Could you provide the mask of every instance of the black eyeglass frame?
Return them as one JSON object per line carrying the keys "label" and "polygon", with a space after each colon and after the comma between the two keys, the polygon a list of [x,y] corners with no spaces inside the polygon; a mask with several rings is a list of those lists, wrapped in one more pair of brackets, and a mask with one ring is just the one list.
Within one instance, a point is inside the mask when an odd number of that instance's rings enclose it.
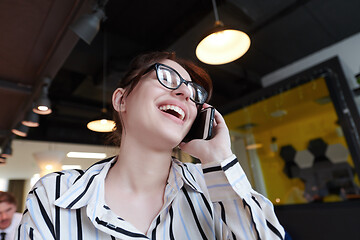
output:
{"label": "black eyeglass frame", "polygon": [[[144,74],[142,75],[148,74],[147,73],[153,69],[154,69],[156,73],[157,79],[161,85],[168,89],[174,90],[178,89],[181,85],[183,82],[187,87],[189,84],[193,85],[195,90],[200,89],[201,92],[204,93],[204,97],[203,102],[200,102],[196,101],[190,97],[191,100],[195,103],[199,105],[203,105],[205,103],[208,96],[208,92],[200,85],[192,81],[188,81],[183,78],[182,77],[176,70],[169,66],[161,63],[156,63],[152,65],[144,72]],[[176,74],[177,74],[180,80],[180,82],[177,87],[173,88],[165,85],[159,78],[158,74],[158,70],[160,66],[162,66],[171,70]]]}

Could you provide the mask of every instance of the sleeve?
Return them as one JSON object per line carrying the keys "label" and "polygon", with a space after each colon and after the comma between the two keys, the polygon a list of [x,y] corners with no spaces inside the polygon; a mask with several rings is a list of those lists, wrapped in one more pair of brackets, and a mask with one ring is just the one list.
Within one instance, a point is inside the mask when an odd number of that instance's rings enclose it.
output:
{"label": "sleeve", "polygon": [[18,228],[16,232],[15,240],[25,240],[30,239],[41,240],[48,240],[55,239],[55,229],[53,223],[52,217],[52,213],[55,208],[53,204],[50,203],[54,200],[49,199],[48,195],[44,186],[42,182],[44,178],[37,183],[29,193],[26,200],[26,208],[23,214],[22,219]]}
{"label": "sleeve", "polygon": [[215,217],[216,231],[220,239],[269,239],[273,240],[277,239],[284,240],[285,232],[279,222],[275,214],[273,206],[270,200],[253,190],[248,180],[235,155],[219,163],[210,163],[202,165],[202,168],[205,180],[214,209]]}

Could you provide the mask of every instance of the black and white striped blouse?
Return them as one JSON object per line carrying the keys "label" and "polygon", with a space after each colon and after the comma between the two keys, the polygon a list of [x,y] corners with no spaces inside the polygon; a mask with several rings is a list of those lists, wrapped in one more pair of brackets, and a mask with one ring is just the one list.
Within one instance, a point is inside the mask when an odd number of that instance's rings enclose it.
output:
{"label": "black and white striped blouse", "polygon": [[116,158],[106,159],[95,164],[84,172],[80,170],[68,170],[61,172],[56,172],[43,177],[31,190],[26,201],[26,207],[21,224],[18,229],[16,239],[62,239],[66,240],[79,239],[89,240],[96,239],[157,239],[161,240],[170,239],[182,240],[189,239],[284,239],[285,232],[275,216],[272,203],[263,196],[253,190],[235,156],[223,161],[220,165],[213,163],[204,165],[184,163],[173,159],[165,192],[163,208],[152,222],[146,233],[140,232],[130,223],[115,214],[106,204],[104,197],[104,180],[111,165],[115,162]]}

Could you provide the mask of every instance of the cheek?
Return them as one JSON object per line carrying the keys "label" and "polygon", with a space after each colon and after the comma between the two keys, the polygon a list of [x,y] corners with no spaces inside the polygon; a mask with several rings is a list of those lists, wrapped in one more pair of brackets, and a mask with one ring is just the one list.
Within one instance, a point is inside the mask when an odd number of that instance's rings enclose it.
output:
{"label": "cheek", "polygon": [[169,92],[169,90],[160,85],[158,82],[152,79],[146,79],[139,83],[136,87],[131,94],[133,98],[134,98],[141,101],[143,98],[144,102],[146,100],[153,100],[158,97],[164,94]]}
{"label": "cheek", "polygon": [[192,106],[189,108],[190,114],[190,118],[189,118],[191,121],[191,126],[195,120],[196,116],[197,116],[198,110],[196,106]]}

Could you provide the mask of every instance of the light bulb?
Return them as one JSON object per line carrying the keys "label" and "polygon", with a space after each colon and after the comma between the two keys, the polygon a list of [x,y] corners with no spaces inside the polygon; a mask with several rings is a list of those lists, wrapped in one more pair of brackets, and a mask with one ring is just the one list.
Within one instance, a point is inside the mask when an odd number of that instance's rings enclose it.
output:
{"label": "light bulb", "polygon": [[246,53],[250,46],[250,40],[249,36],[245,33],[241,31],[232,29],[228,29],[212,33],[204,38],[198,45],[196,49],[196,55],[200,61],[209,64],[216,65],[228,63],[233,61],[241,57]]}

